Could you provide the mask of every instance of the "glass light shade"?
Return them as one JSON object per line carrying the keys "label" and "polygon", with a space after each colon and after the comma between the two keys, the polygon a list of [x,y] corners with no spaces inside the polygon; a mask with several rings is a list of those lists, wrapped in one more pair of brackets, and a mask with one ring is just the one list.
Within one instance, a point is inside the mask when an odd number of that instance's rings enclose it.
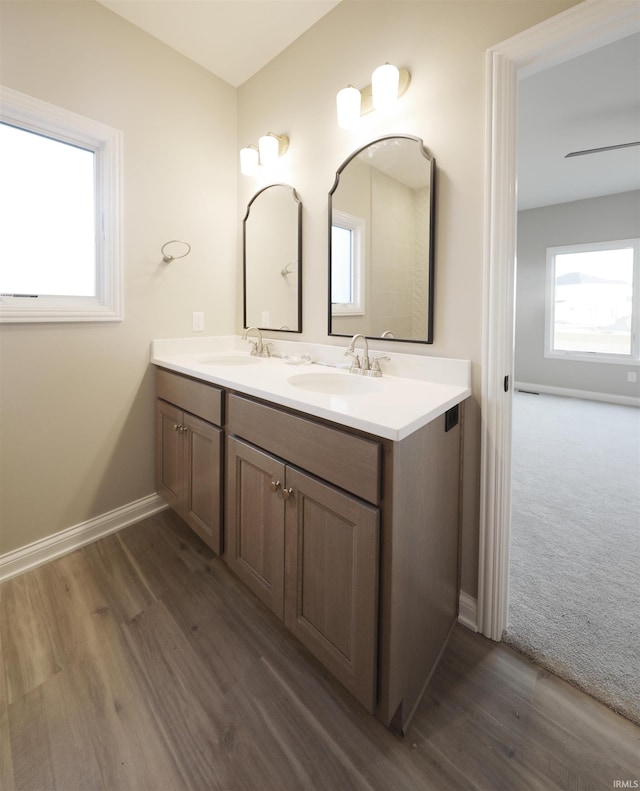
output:
{"label": "glass light shade", "polygon": [[395,66],[391,64],[385,64],[373,70],[372,79],[372,95],[373,105],[375,109],[384,109],[389,107],[398,99],[399,77],[399,69]]}
{"label": "glass light shade", "polygon": [[257,170],[259,162],[257,149],[253,147],[247,147],[240,150],[240,167],[242,175],[253,175]]}
{"label": "glass light shade", "polygon": [[268,134],[270,135],[261,136],[258,142],[259,146],[260,162],[261,166],[270,166],[276,163],[278,159],[279,149],[279,142],[276,136]]}
{"label": "glass light shade", "polygon": [[336,98],[338,127],[345,129],[351,129],[355,127],[360,117],[361,109],[361,94],[359,90],[352,86],[348,86],[338,92]]}

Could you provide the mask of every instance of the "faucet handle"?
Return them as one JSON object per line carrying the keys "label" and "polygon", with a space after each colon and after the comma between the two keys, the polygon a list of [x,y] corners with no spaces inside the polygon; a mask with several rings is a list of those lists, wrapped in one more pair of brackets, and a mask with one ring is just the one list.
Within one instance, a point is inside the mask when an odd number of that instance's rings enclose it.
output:
{"label": "faucet handle", "polygon": [[371,360],[371,364],[369,369],[366,374],[373,377],[378,377],[382,376],[382,371],[380,365],[380,361],[389,361],[391,358],[385,355],[381,355],[376,357]]}
{"label": "faucet handle", "polygon": [[255,356],[263,358],[271,357],[271,349],[272,345],[271,343],[258,340],[254,341],[250,340],[252,347],[250,352],[250,356]]}
{"label": "faucet handle", "polygon": [[347,349],[344,354],[353,358],[352,364],[350,369],[350,373],[361,373],[361,367],[359,355],[355,352],[349,349]]}

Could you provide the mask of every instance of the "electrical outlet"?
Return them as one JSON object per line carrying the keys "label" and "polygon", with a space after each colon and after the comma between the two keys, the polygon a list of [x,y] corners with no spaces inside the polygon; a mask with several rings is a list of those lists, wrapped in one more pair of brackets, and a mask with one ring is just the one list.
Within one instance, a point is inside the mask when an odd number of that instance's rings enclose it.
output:
{"label": "electrical outlet", "polygon": [[204,331],[204,312],[193,312],[192,317],[192,328],[194,332]]}
{"label": "electrical outlet", "polygon": [[637,380],[637,376],[636,372],[632,371],[628,371],[630,372],[627,372],[627,381],[631,383],[635,383]]}

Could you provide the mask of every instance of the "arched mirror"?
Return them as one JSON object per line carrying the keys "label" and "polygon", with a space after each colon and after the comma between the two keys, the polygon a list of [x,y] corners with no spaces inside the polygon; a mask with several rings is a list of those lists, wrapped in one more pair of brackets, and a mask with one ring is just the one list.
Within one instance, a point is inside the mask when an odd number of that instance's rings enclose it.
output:
{"label": "arched mirror", "polygon": [[244,327],[254,326],[266,330],[277,330],[295,332],[302,332],[302,279],[301,275],[302,253],[302,206],[295,189],[285,184],[274,184],[264,188],[253,196],[248,205],[243,222]]}
{"label": "arched mirror", "polygon": [[329,335],[349,336],[360,333],[367,337],[427,343],[433,343],[433,292],[435,205],[435,160],[416,136],[399,135],[380,138],[355,151],[339,168],[329,196]]}

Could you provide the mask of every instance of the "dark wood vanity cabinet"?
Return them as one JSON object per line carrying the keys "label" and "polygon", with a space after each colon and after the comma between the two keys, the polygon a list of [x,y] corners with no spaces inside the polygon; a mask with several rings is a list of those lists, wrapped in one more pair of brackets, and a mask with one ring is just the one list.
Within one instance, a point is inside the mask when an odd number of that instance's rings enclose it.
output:
{"label": "dark wood vanity cabinet", "polygon": [[285,482],[285,464],[277,458],[230,436],[227,440],[226,485],[226,515],[225,560],[238,576],[280,619],[284,620],[284,570],[285,502],[282,496],[282,487]]}
{"label": "dark wood vanity cabinet", "polygon": [[377,657],[379,510],[236,437],[227,438],[226,535],[225,558],[232,569],[284,622],[288,628],[343,684],[370,712],[374,712]]}
{"label": "dark wood vanity cabinet", "polygon": [[216,554],[220,554],[222,543],[222,471],[223,431],[220,426],[222,413],[222,391],[206,384],[159,369],[157,373],[156,434],[156,482],[158,493],[169,503]]}
{"label": "dark wood vanity cabinet", "polygon": [[375,711],[376,697],[378,629],[379,541],[379,510],[294,468],[288,468],[286,485],[292,492],[286,508],[285,553],[285,625],[311,652],[371,713]]}
{"label": "dark wood vanity cabinet", "polygon": [[[211,482],[210,509],[219,514],[220,493],[224,490],[224,559],[230,567],[308,649],[369,711],[394,730],[404,732],[457,620],[458,590],[459,506],[463,405],[421,427],[400,441],[387,440],[330,423],[158,369],[158,490],[200,534],[202,520],[193,519],[193,504],[205,496],[206,482],[193,497],[193,484],[184,483],[186,467],[211,468],[200,480]],[[226,430],[224,487],[214,461],[221,459],[222,449],[197,453],[197,460],[181,446],[173,426],[185,426],[185,434],[199,436],[188,420],[192,417]],[[202,415],[196,400],[204,394],[218,415]],[[222,443],[222,432],[218,427],[213,435]],[[193,391],[194,383],[207,389]]]}

